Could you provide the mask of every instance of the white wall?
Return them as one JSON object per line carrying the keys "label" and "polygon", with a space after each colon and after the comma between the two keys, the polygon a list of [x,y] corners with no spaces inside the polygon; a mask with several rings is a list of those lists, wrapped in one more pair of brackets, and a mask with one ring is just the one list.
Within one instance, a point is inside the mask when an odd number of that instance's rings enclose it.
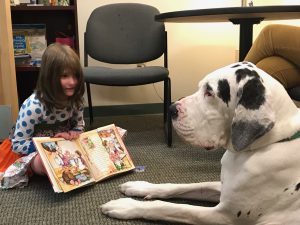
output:
{"label": "white wall", "polygon": [[[229,23],[165,23],[168,34],[169,68],[172,85],[172,100],[191,94],[196,90],[198,81],[206,74],[218,68],[234,62],[238,59],[239,26]],[[78,18],[80,49],[81,60],[83,66],[83,35],[87,20],[92,10],[99,6],[107,4],[122,2],[131,2],[142,3],[152,5],[157,8],[162,12],[176,11],[188,9],[193,9],[240,6],[241,0],[212,0],[208,1],[200,0],[140,0],[136,1],[90,0],[78,0]],[[156,84],[133,87],[111,87],[92,85],[92,91],[93,105],[122,105],[133,104],[156,103],[162,103],[163,89],[162,84]],[[300,0],[254,0],[254,5],[258,6],[263,5],[295,5],[300,3]],[[272,23],[282,23],[300,25],[300,20],[294,20],[292,21],[280,21],[264,22],[254,26],[254,39],[262,28],[267,24]],[[93,65],[101,65],[101,63],[90,60]],[[146,65],[161,63],[162,58],[157,62],[153,62]]]}

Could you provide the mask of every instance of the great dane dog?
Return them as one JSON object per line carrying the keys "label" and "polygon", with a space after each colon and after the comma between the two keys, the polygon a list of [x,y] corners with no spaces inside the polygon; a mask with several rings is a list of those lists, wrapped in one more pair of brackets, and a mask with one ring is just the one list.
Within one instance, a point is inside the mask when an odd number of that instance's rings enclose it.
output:
{"label": "great dane dog", "polygon": [[[174,103],[171,107],[174,128],[183,139],[192,144],[209,150],[223,147],[227,149],[221,160],[222,168],[220,182],[208,182],[188,184],[154,184],[143,181],[136,181],[124,183],[120,186],[121,192],[128,196],[144,197],[146,201],[140,201],[129,198],[122,198],[110,201],[101,207],[103,213],[111,217],[122,219],[131,219],[140,218],[154,220],[161,220],[201,225],[300,225],[300,138],[295,137],[300,128],[300,117],[299,110],[289,97],[283,86],[269,75],[249,62],[239,62],[219,69],[207,75],[199,84],[199,88],[197,92]],[[150,199],[167,199],[170,198],[180,198],[202,200],[217,202],[215,207],[204,207],[185,204],[177,204],[164,201]]]}

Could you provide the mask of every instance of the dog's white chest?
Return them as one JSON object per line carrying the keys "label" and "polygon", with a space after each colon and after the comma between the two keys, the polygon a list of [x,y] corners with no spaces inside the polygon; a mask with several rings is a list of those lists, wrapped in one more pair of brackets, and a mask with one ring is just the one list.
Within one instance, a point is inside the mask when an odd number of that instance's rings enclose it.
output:
{"label": "dog's white chest", "polygon": [[[291,215],[290,211],[300,211],[300,163],[298,159],[300,158],[300,139],[292,141],[280,143],[271,145],[265,148],[240,153],[236,153],[227,151],[224,155],[221,162],[222,166],[221,178],[222,182],[221,201],[227,202],[233,212],[238,217],[245,217],[247,220],[252,218],[254,221],[260,217],[264,219],[267,217],[274,216],[286,218]],[[288,209],[289,213],[285,213]]]}

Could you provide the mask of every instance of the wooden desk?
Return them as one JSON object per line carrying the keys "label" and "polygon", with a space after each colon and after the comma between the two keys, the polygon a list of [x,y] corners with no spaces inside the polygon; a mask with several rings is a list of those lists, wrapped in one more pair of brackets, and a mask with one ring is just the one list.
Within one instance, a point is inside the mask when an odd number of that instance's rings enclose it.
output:
{"label": "wooden desk", "polygon": [[240,25],[239,50],[239,60],[242,61],[245,57],[247,53],[252,45],[253,33],[253,24],[258,24],[264,20],[281,20],[300,19],[300,5],[291,5],[287,6],[269,6],[239,7],[217,8],[206,9],[190,10],[169,12],[160,14],[155,16],[155,20],[163,22],[190,23],[209,22],[231,22]]}

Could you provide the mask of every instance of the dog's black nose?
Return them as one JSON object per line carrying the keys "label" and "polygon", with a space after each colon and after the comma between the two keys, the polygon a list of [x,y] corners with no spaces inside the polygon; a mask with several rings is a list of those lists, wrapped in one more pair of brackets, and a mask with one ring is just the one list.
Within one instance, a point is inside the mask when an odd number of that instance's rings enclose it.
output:
{"label": "dog's black nose", "polygon": [[178,117],[178,111],[176,107],[177,104],[175,103],[171,105],[170,104],[169,110],[171,114],[171,116],[174,120],[175,119]]}

